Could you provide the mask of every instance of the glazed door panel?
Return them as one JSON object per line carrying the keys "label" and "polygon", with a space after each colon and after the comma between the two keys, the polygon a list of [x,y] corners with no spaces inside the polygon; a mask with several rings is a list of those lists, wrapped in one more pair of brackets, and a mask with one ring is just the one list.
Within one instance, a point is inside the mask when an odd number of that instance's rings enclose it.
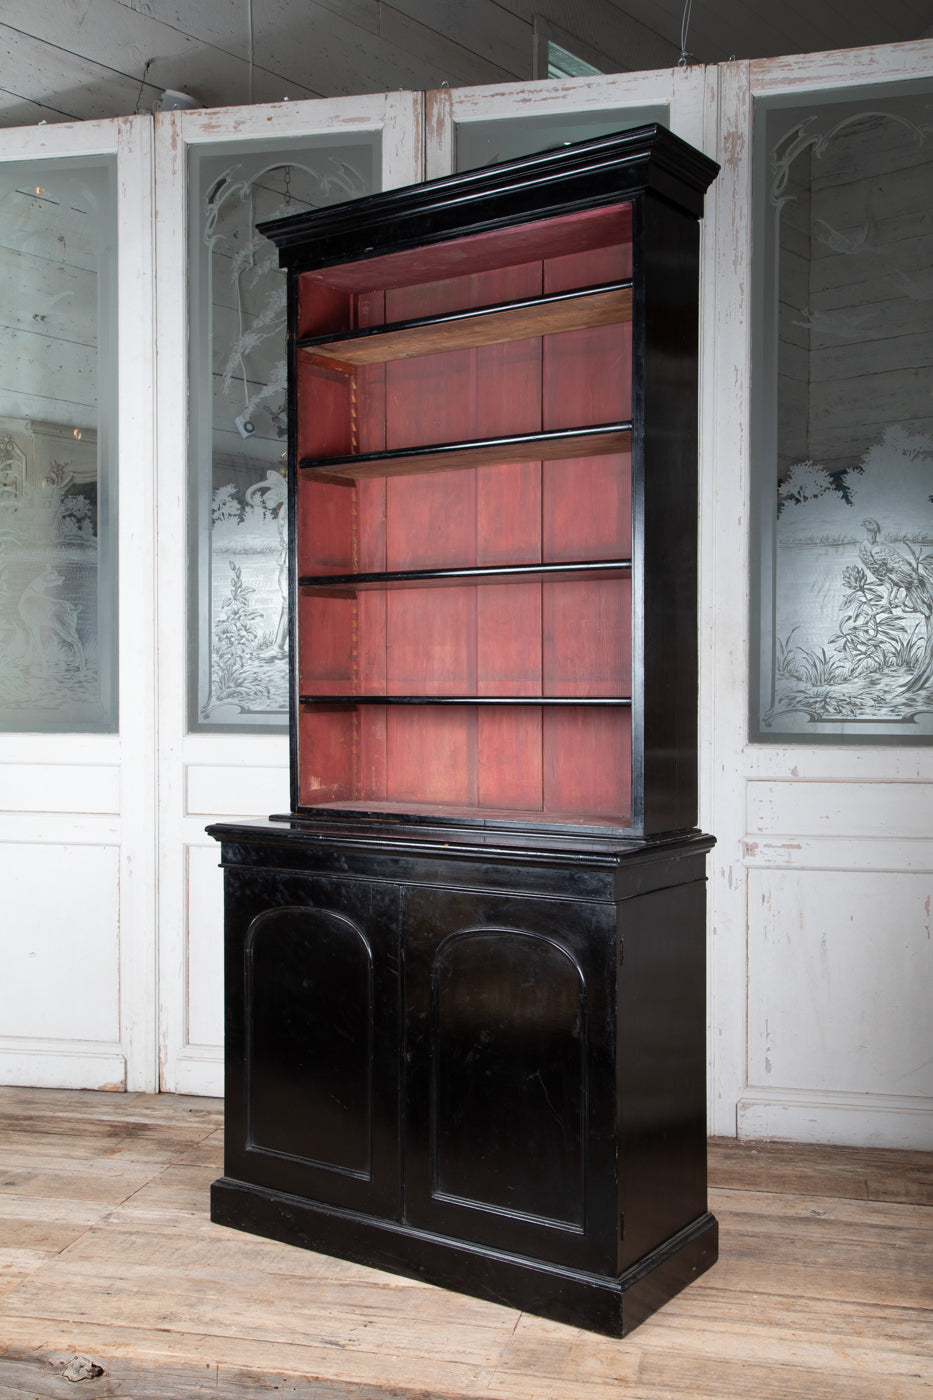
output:
{"label": "glazed door panel", "polygon": [[403,922],[406,953],[406,1222],[446,1234],[578,1266],[613,1267],[616,1224],[614,1122],[616,1029],[612,1010],[616,979],[616,919],[614,906],[496,895],[478,896],[418,888],[403,893]]}
{"label": "glazed door panel", "polygon": [[398,893],[395,886],[233,870],[227,872],[226,1028],[228,1128],[226,1174],[339,1206],[375,1210],[392,1218],[398,1215],[398,1008],[399,1004]]}
{"label": "glazed door panel", "polygon": [[717,69],[694,65],[641,72],[629,72],[557,81],[444,88],[426,93],[426,176],[430,178],[477,167],[657,121],[698,147],[711,150],[716,139],[709,121],[716,108]]}
{"label": "glazed door panel", "polygon": [[[339,157],[367,149],[372,189],[408,184],[420,178],[420,94],[407,92],[207,111],[160,112],[154,122],[159,217],[156,226],[158,324],[165,352],[159,359],[159,812],[160,1014],[161,1086],[165,1091],[223,1094],[223,1049],[218,1008],[222,999],[221,878],[204,826],[217,817],[265,816],[288,808],[287,664],[281,591],[287,543],[284,514],[284,383],[284,291],[270,247],[253,229],[257,218],[315,194],[320,203],[367,192],[360,180],[346,188]],[[251,256],[233,256],[255,239]],[[186,581],[186,540],[192,573]],[[227,361],[236,371],[224,378]]]}
{"label": "glazed door panel", "polygon": [[3,938],[0,1004],[0,1083],[152,1092],[157,1084],[155,989],[155,615],[153,475],[152,176],[151,119],[140,117],[12,128],[0,132],[0,215],[4,290],[0,332],[0,875],[3,892]]}

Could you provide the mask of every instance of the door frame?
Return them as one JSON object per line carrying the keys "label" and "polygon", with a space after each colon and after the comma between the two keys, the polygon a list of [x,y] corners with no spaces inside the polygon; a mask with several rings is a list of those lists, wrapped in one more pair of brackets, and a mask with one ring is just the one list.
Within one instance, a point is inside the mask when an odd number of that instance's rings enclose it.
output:
{"label": "door frame", "polygon": [[[0,132],[0,161],[34,161],[112,155],[116,158],[118,320],[116,360],[119,366],[116,452],[112,466],[118,476],[118,732],[113,734],[0,734],[0,842],[44,848],[43,872],[51,883],[58,879],[54,854],[75,847],[104,849],[118,886],[95,908],[93,898],[75,895],[70,924],[59,935],[76,942],[99,933],[117,946],[116,991],[119,1003],[119,1038],[69,1040],[57,1034],[54,998],[36,1008],[34,1036],[0,1036],[0,1081],[62,1087],[102,1087],[151,1091],[157,1087],[156,1034],[156,704],[154,409],[152,122],[148,116],[128,116],[113,120],[10,128]],[[97,920],[115,902],[119,927],[103,930]]]}
{"label": "door frame", "polygon": [[422,179],[422,95],[416,92],[394,93],[157,114],[154,119],[158,344],[159,656],[160,753],[159,758],[159,1037],[160,1085],[166,1092],[223,1093],[223,1046],[199,1033],[199,1028],[222,1025],[221,989],[223,900],[218,847],[204,832],[209,821],[266,816],[289,808],[288,735],[190,732],[188,720],[187,569],[180,566],[188,533],[188,232],[187,171],[189,150],[218,144],[372,131],[381,133],[383,189]]}
{"label": "door frame", "polygon": [[[933,748],[751,743],[749,739],[749,683],[752,639],[748,592],[752,559],[751,354],[752,162],[754,101],[761,97],[853,92],[868,86],[929,77],[933,67],[933,42],[924,42],[724,64],[719,68],[718,160],[723,168],[710,193],[704,287],[707,314],[701,397],[701,731],[703,822],[718,838],[710,863],[709,941],[710,1039],[710,1128],[714,1134],[927,1147],[933,1139],[933,1102],[894,1095],[853,1094],[764,1084],[753,1056],[750,968],[756,952],[758,906],[769,894],[750,896],[749,874],[759,872],[764,888],[778,872],[869,871],[893,874],[933,870],[933,844],[922,816],[923,791],[933,780]],[[859,834],[881,783],[915,783],[913,812],[895,843],[881,828]],[[801,832],[790,809],[804,800],[811,806],[809,828]]]}

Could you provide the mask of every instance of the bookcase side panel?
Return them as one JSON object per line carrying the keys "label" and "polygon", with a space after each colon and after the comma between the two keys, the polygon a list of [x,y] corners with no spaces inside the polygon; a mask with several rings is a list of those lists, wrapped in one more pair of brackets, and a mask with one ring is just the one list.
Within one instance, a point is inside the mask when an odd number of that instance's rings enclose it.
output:
{"label": "bookcase side panel", "polygon": [[697,822],[697,706],[698,702],[697,575],[698,497],[697,493],[698,263],[700,230],[696,219],[654,198],[644,202],[644,282],[647,313],[644,334],[644,480],[642,549],[644,564],[644,792],[646,833],[691,829]]}
{"label": "bookcase side panel", "polygon": [[335,288],[320,279],[300,275],[297,279],[297,299],[296,332],[299,337],[337,333],[351,329],[354,323],[354,299],[344,290]]}

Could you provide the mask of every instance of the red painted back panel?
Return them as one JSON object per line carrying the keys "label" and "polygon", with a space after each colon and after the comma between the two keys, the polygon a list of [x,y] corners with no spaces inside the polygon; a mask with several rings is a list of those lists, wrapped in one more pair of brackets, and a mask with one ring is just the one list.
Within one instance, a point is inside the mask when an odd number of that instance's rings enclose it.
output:
{"label": "red painted back panel", "polygon": [[[300,739],[305,803],[318,791],[354,789],[341,800],[551,816],[554,820],[628,820],[631,798],[630,713],[623,709],[552,709],[533,704],[536,697],[617,697],[631,687],[631,582],[553,579],[542,581],[360,591],[355,600],[303,600],[300,605],[301,671],[306,693],[341,693],[529,698],[528,706],[360,706],[358,710],[304,719]],[[622,558],[631,556],[631,458],[616,455],[360,481],[355,487],[302,485],[299,500],[300,572],[373,571]],[[387,449],[621,420],[631,416],[631,329],[622,324],[398,360],[346,371],[303,364],[300,455]],[[585,243],[612,234],[612,246],[572,254],[574,230],[551,228],[546,240],[558,255],[502,265],[509,255],[535,253],[535,239],[527,229],[495,246],[485,236],[471,245],[385,259],[386,292],[368,290],[341,310],[342,287],[363,278],[362,268],[338,270],[339,289],[302,289],[301,325],[326,331],[341,317],[359,325],[378,324],[623,278],[631,272],[630,248],[618,239],[627,215],[603,211],[574,218]],[[433,275],[437,280],[405,286],[407,277]]]}

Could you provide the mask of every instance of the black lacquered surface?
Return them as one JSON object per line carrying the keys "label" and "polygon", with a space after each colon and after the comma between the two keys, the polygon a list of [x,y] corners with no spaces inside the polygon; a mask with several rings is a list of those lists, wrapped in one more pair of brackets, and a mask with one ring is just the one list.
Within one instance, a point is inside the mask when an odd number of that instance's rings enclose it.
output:
{"label": "black lacquered surface", "polygon": [[[298,559],[297,479],[349,499],[356,479],[468,468],[608,450],[631,458],[631,542],[611,542],[578,570],[623,575],[631,597],[631,694],[617,704],[631,705],[631,822],[615,834],[489,813],[386,811],[302,808],[297,731],[320,706],[358,707],[345,728],[353,744],[384,695],[309,694],[292,667],[292,817],[214,827],[225,870],[227,1128],[224,1178],[211,1193],[214,1220],[618,1336],[628,1332],[716,1261],[716,1221],[707,1213],[705,1163],[705,858],[713,840],[697,832],[696,418],[699,216],[715,164],[654,126],[265,225],[289,271],[291,630],[295,658],[300,597],[311,614],[315,591],[353,601],[368,591],[420,587],[435,598],[449,584],[506,582],[510,568],[425,556],[436,568],[359,567],[351,549],[333,578]],[[475,429],[499,435],[382,450],[379,439],[310,440],[299,461],[297,392],[299,357],[307,368],[316,352],[297,348],[299,284],[360,289],[381,257],[403,280],[428,248],[436,276],[471,271],[458,239],[494,240],[523,225],[508,246],[533,256],[537,225],[566,216],[574,230],[593,213],[601,228],[610,216],[631,240],[631,417],[591,431],[515,432],[516,423]],[[407,354],[415,323],[361,334],[345,320],[334,342],[350,354],[381,338]],[[528,705],[527,697],[441,696],[445,704]],[[587,795],[600,774],[574,758],[568,776]],[[329,731],[322,725],[303,760],[309,774]],[[606,701],[546,699],[535,704],[575,704],[588,716]],[[413,687],[390,703],[436,703]],[[510,572],[544,578],[549,567],[531,562]],[[303,425],[320,421],[303,401]]]}

